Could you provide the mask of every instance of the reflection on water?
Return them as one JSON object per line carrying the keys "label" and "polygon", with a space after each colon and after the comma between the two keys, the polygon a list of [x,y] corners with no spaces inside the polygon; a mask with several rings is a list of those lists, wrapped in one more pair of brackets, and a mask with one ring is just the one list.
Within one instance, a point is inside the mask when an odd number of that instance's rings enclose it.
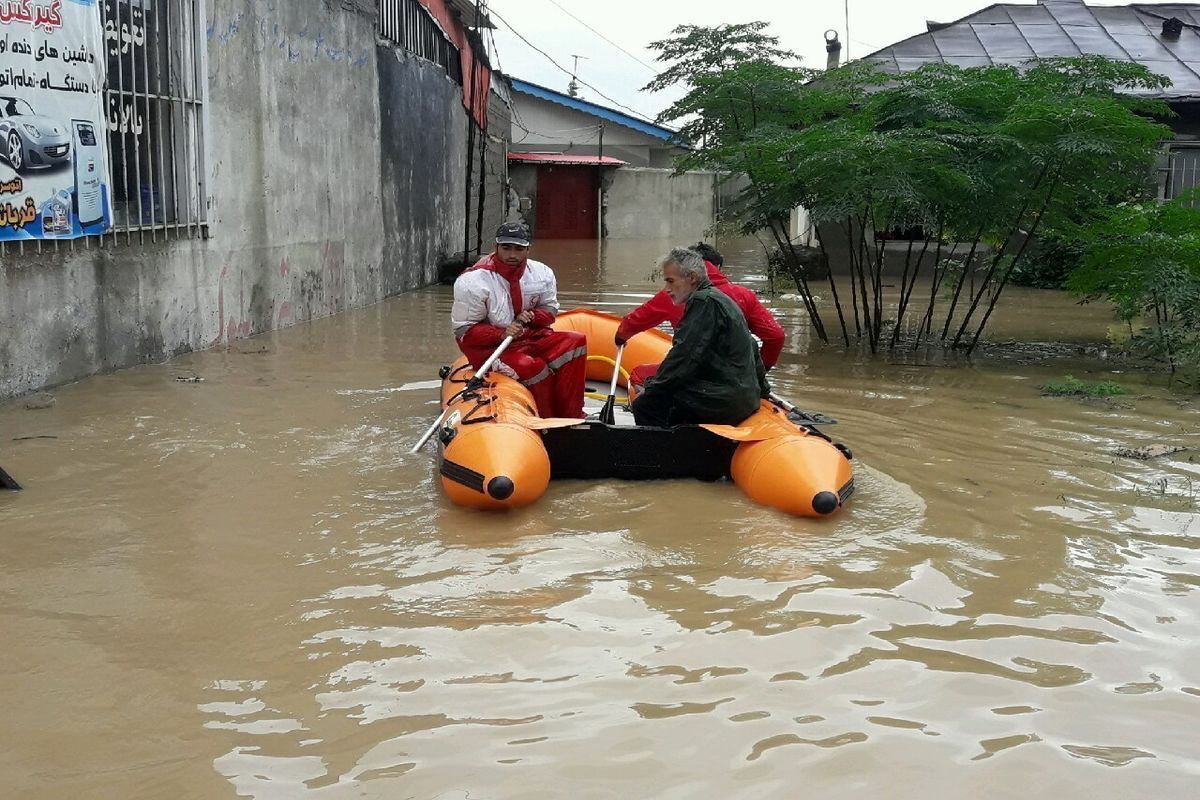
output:
{"label": "reflection on water", "polygon": [[[1116,446],[1196,441],[1197,408],[1146,385],[1121,405],[1040,399],[1035,386],[1064,372],[1064,366],[894,364],[819,348],[804,334],[799,304],[775,300],[791,339],[773,379],[783,393],[841,419],[836,431],[856,451],[859,489],[849,512],[828,521],[790,519],[750,503],[731,484],[559,482],[536,507],[496,517],[449,507],[436,492],[429,455],[406,452],[436,412],[433,390],[394,390],[427,379],[455,353],[448,329],[449,289],[440,286],[358,312],[256,339],[251,347],[197,354],[64,387],[51,410],[0,407],[0,462],[29,488],[0,498],[0,621],[6,634],[0,670],[6,690],[0,772],[7,797],[196,797],[740,797],[842,796],[863,790],[892,797],[1096,797],[1191,796],[1198,766],[1192,753],[1200,690],[1195,464],[1186,453],[1146,463],[1113,457]],[[558,267],[565,300],[625,309],[649,294],[660,241],[608,245],[540,244],[538,256]],[[999,321],[1010,330],[1075,330],[1080,340],[1103,338],[1105,313],[1034,292]],[[764,286],[752,242],[728,246],[735,275]]]}

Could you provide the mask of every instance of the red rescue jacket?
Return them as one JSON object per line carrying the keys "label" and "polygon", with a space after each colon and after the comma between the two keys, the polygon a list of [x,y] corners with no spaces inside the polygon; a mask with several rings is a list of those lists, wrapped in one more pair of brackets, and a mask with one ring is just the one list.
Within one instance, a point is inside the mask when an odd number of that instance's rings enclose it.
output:
{"label": "red rescue jacket", "polygon": [[[731,298],[743,313],[750,331],[762,341],[760,356],[768,370],[777,363],[783,346],[785,336],[782,328],[771,313],[761,302],[754,291],[746,287],[733,283],[712,263],[705,261],[708,277],[716,288]],[[675,305],[664,289],[625,316],[618,329],[618,335],[624,340],[669,320],[673,328],[678,326],[685,309],[685,305]]]}

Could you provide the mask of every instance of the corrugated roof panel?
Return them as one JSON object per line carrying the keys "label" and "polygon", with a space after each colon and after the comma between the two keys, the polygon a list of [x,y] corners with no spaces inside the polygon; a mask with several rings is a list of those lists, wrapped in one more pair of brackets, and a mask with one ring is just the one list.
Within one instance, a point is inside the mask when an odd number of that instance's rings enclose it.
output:
{"label": "corrugated roof panel", "polygon": [[937,57],[941,54],[929,34],[922,34],[896,44],[888,49],[898,57]]}
{"label": "corrugated roof panel", "polygon": [[1040,5],[1022,6],[1007,5],[1003,6],[1013,21],[1019,24],[1055,24],[1054,20],[1044,6]]}
{"label": "corrugated roof panel", "polygon": [[1083,3],[1063,2],[1059,3],[1051,2],[1044,6],[1060,25],[1096,25],[1096,20],[1091,9]]}
{"label": "corrugated roof panel", "polygon": [[511,84],[515,92],[536,97],[613,122],[662,140],[669,140],[677,136],[677,132],[663,126],[657,125],[610,108],[564,94],[540,85],[510,77]]}
{"label": "corrugated roof panel", "polygon": [[1062,56],[1074,56],[1082,54],[1072,40],[1066,34],[1060,26],[1053,24],[1021,24],[1017,26],[1038,57],[1048,58]]}
{"label": "corrugated roof panel", "polygon": [[991,6],[971,15],[966,19],[973,23],[996,23],[1011,24],[1012,20],[1004,6]]}
{"label": "corrugated roof panel", "polygon": [[953,27],[932,32],[931,36],[943,57],[950,58],[960,56],[968,56],[987,57],[987,52],[974,32],[970,25],[958,25]]}
{"label": "corrugated roof panel", "polygon": [[1173,41],[1166,40],[1159,38],[1157,39],[1163,47],[1173,54],[1173,56],[1179,60],[1186,60],[1190,58],[1200,58],[1200,35],[1194,37],[1188,35],[1186,28],[1179,40]]}
{"label": "corrugated roof panel", "polygon": [[1081,52],[1090,54],[1099,55],[1118,60],[1129,60],[1129,55],[1113,38],[1104,28],[1097,26],[1070,25],[1063,28],[1064,32],[1069,36]]}
{"label": "corrugated roof panel", "polygon": [[1149,34],[1138,34],[1119,32],[1113,32],[1113,38],[1128,52],[1129,57],[1137,61],[1160,61],[1173,60],[1173,56],[1157,37]]}
{"label": "corrugated roof panel", "polygon": [[1172,86],[1165,90],[1165,94],[1175,96],[1184,94],[1195,95],[1200,95],[1200,76],[1193,69],[1200,68],[1200,65],[1193,64],[1191,68],[1186,64],[1173,59],[1166,61],[1143,61],[1143,65],[1152,71],[1165,76],[1172,81]]}
{"label": "corrugated roof panel", "polygon": [[628,162],[608,156],[603,157],[587,155],[513,152],[509,151],[508,156],[509,162],[530,163],[541,163],[563,165],[598,166],[626,166]]}
{"label": "corrugated roof panel", "polygon": [[[945,61],[963,66],[977,66],[992,63],[1020,64],[1031,58],[1046,58],[1092,54],[1141,63],[1174,80],[1174,86],[1158,95],[1177,99],[1200,96],[1200,31],[1187,27],[1176,42],[1161,39],[1163,18],[1177,17],[1189,25],[1200,25],[1200,4],[1138,5],[1119,7],[1091,7],[1075,2],[1040,2],[1036,5],[994,5],[952,23],[947,28],[919,35],[865,57],[889,72],[912,70],[932,61]],[[1004,24],[1010,18],[1016,24]]]}
{"label": "corrugated roof panel", "polygon": [[1033,58],[1034,53],[1014,25],[1010,21],[1002,25],[994,24],[982,24],[973,22],[970,26],[976,35],[982,42],[989,56],[994,59]]}
{"label": "corrugated roof panel", "polygon": [[[993,62],[986,56],[957,56],[947,58],[943,61],[962,67],[975,67],[988,66]],[[926,64],[935,63],[942,63],[942,59],[914,59],[898,58],[897,62],[901,71],[906,72],[915,70]]]}
{"label": "corrugated roof panel", "polygon": [[1142,31],[1146,28],[1139,15],[1130,7],[1093,7],[1092,11],[1097,20],[1106,28],[1112,31],[1116,31],[1124,29],[1131,29],[1135,31]]}
{"label": "corrugated roof panel", "polygon": [[886,54],[873,56],[863,59],[864,63],[872,64],[882,71],[889,74],[901,71],[895,59],[891,54],[889,50]]}

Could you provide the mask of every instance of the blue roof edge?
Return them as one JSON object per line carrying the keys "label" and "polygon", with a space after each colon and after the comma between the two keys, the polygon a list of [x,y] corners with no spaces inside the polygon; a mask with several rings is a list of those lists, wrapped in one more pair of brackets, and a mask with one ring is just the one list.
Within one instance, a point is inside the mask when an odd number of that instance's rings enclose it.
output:
{"label": "blue roof edge", "polygon": [[514,91],[540,98],[576,110],[594,115],[664,141],[678,140],[678,133],[670,128],[653,124],[621,112],[587,101],[576,98],[539,85],[508,76]]}

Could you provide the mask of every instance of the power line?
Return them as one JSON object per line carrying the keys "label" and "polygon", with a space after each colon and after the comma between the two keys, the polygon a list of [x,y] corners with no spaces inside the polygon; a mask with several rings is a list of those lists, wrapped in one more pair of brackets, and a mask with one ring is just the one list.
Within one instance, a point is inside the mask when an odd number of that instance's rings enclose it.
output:
{"label": "power line", "polygon": [[[494,10],[489,10],[490,15],[502,23],[523,42],[551,62],[554,66],[567,75],[573,75],[570,71],[562,66],[543,50],[535,45],[519,32],[505,19]],[[646,116],[610,97],[589,83],[577,79],[580,84],[592,90],[598,95],[613,104],[629,112],[634,116],[645,122],[658,126],[658,124]]]}
{"label": "power line", "polygon": [[658,69],[646,63],[636,56],[612,40],[564,7],[556,0],[546,0],[550,3],[603,40],[619,50],[627,56],[652,72],[657,73]]}

